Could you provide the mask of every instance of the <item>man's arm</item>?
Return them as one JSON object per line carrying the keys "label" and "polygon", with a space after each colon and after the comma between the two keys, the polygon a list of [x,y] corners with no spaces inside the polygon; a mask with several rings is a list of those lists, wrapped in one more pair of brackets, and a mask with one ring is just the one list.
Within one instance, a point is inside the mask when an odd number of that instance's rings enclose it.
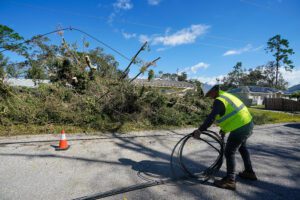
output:
{"label": "man's arm", "polygon": [[225,107],[224,105],[220,100],[216,99],[213,104],[213,107],[211,112],[205,120],[203,124],[199,127],[200,131],[202,131],[206,130],[211,126],[215,119],[218,114],[221,116],[223,116],[225,113]]}

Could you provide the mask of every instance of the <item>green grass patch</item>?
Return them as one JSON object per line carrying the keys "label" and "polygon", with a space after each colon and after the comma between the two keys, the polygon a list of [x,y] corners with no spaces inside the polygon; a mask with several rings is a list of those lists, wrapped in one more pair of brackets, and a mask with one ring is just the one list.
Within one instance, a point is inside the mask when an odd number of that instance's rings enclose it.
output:
{"label": "green grass patch", "polygon": [[254,123],[258,125],[265,124],[281,123],[294,122],[300,122],[300,115],[298,114],[286,113],[282,112],[270,111],[252,108],[249,108],[249,110],[253,116],[254,122]]}
{"label": "green grass patch", "polygon": [[[138,87],[125,82],[116,86],[113,86],[104,80],[99,79],[90,84],[83,93],[79,93],[71,88],[65,87],[59,84],[41,85],[37,88],[15,88],[3,85],[0,91],[0,136],[28,135],[41,134],[53,134],[58,133],[63,129],[68,133],[80,133],[84,132],[88,133],[101,132],[124,132],[142,130],[172,129],[186,127],[196,127],[200,125],[211,110],[212,101],[205,98],[195,91],[187,91],[186,95],[180,96],[173,94],[168,96],[154,88]],[[300,115],[278,112],[266,111],[259,109],[249,108],[254,117],[254,122],[257,124],[280,123],[285,122],[300,122]],[[106,92],[109,87],[110,93],[102,98],[99,98]]]}
{"label": "green grass patch", "polygon": [[61,130],[65,130],[65,132],[69,134],[72,133],[82,133],[84,132],[89,133],[96,132],[97,130],[89,128],[85,128],[76,126],[68,125],[52,125],[54,124],[48,125],[24,124],[18,124],[20,125],[0,126],[0,136],[8,136],[25,135],[29,135],[50,134],[56,134],[61,132]]}

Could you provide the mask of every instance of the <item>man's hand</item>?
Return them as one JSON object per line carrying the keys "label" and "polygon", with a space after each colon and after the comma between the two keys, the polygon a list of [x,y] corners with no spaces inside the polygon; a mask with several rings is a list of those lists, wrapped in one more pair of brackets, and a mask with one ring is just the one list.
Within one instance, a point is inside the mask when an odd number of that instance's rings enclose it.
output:
{"label": "man's hand", "polygon": [[201,134],[201,131],[199,129],[195,129],[197,130],[194,130],[192,134],[195,139],[199,139]]}

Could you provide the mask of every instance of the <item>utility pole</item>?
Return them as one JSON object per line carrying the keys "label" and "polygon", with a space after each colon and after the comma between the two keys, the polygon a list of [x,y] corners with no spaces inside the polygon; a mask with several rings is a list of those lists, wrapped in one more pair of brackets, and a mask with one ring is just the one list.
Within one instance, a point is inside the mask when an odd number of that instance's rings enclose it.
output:
{"label": "utility pole", "polygon": [[139,53],[144,50],[147,44],[147,40],[138,51],[132,58],[131,61],[125,70],[124,70],[122,75],[120,79],[123,79],[128,75],[130,66],[134,63]]}
{"label": "utility pole", "polygon": [[[156,64],[156,60],[157,61],[161,58],[159,57],[154,60],[150,62],[145,64],[142,68],[146,69],[144,70],[146,71],[151,65],[155,65]],[[143,73],[141,70],[136,76],[129,81],[130,83],[136,79],[139,75]]]}

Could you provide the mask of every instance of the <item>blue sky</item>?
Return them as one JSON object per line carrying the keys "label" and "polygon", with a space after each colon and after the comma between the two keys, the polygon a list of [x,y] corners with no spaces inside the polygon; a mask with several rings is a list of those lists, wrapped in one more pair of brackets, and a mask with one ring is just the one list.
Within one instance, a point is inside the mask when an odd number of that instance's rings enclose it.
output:
{"label": "blue sky", "polygon": [[[265,54],[266,40],[279,33],[290,42],[290,47],[294,49],[295,53],[291,58],[296,66],[293,73],[283,72],[284,77],[288,80],[291,85],[300,83],[300,12],[300,1],[294,0],[162,0],[93,0],[86,1],[56,0],[49,1],[25,0],[0,0],[0,23],[9,26],[26,38],[54,30],[59,26],[66,27],[72,26],[84,30],[123,53],[128,57],[133,56],[146,39],[150,44],[150,51],[141,53],[140,58],[146,61],[161,57],[154,69],[156,73],[160,71],[172,73],[186,71],[189,78],[197,78],[203,82],[215,83],[215,77],[221,77],[227,74],[238,61],[242,62],[245,68],[252,68],[265,63],[273,59],[271,54]],[[65,32],[66,41],[82,43],[83,34],[74,31]],[[114,55],[120,64],[120,68],[124,69],[129,62],[109,49],[104,48],[106,52]],[[59,43],[58,35],[49,36],[53,43]],[[138,66],[134,66],[131,71],[131,77],[138,72]],[[87,38],[92,47],[101,45]],[[8,54],[13,59],[17,59],[12,54]]]}

